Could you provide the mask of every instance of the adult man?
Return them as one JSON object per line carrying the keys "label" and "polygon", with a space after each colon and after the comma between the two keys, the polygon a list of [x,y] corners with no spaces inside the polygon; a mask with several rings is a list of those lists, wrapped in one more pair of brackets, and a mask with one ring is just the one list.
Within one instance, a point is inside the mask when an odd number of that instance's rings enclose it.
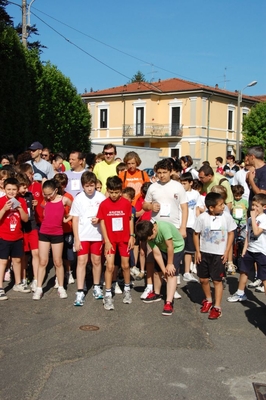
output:
{"label": "adult man", "polygon": [[239,171],[239,167],[235,164],[235,157],[232,155],[228,155],[227,158],[227,164],[224,166],[223,170],[223,174],[228,180],[230,184],[231,185],[232,185],[233,179],[234,176],[237,171]]}
{"label": "adult man", "polygon": [[104,160],[96,164],[93,170],[98,180],[99,179],[102,183],[102,188],[101,192],[106,195],[106,182],[107,178],[112,176],[117,175],[116,168],[116,166],[120,163],[116,161],[115,162],[116,150],[116,146],[112,144],[106,144],[103,148]]}
{"label": "adult man", "polygon": [[52,165],[41,157],[43,146],[40,142],[36,141],[31,144],[28,149],[30,150],[32,160],[26,162],[31,165],[34,171],[34,173],[40,173],[42,177],[42,178],[51,179],[54,177],[54,171]]}
{"label": "adult man", "polygon": [[203,165],[199,170],[199,179],[203,184],[203,188],[202,192],[204,193],[208,193],[211,191],[212,187],[217,185],[221,185],[225,187],[227,191],[227,195],[226,204],[230,210],[232,205],[233,199],[233,195],[231,189],[231,187],[229,181],[222,175],[218,173],[214,173],[213,169],[208,165]]}
{"label": "adult man", "polygon": [[261,193],[266,194],[266,166],[264,162],[264,150],[262,146],[253,146],[249,148],[246,156],[249,164],[254,167],[248,171],[247,176],[247,182],[250,188],[249,203],[251,205],[252,200],[255,194]]}
{"label": "adult man", "polygon": [[81,178],[82,175],[85,170],[84,168],[85,164],[85,157],[83,153],[78,151],[72,151],[69,156],[69,163],[71,168],[72,169],[65,172],[68,178],[68,184],[65,191],[69,193],[74,197],[79,193],[82,191]]}

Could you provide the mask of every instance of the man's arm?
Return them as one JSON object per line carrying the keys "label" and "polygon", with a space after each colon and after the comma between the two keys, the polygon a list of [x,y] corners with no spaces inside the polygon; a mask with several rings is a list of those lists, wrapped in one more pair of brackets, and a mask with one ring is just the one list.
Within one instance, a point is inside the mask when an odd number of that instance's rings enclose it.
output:
{"label": "man's arm", "polygon": [[256,194],[260,193],[265,194],[266,194],[266,190],[260,189],[256,184],[254,178],[255,180],[255,168],[254,170],[250,170],[247,174],[246,178],[247,182],[250,186],[250,189],[252,189],[253,193]]}

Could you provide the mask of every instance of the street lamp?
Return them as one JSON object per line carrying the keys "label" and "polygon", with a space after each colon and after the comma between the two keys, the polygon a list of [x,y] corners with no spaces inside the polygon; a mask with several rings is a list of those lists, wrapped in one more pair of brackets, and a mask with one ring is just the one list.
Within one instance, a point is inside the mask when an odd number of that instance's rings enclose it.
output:
{"label": "street lamp", "polygon": [[242,92],[243,92],[245,88],[249,87],[254,86],[257,84],[257,81],[252,81],[247,85],[240,91],[238,91],[238,99],[237,118],[237,122],[236,141],[236,159],[239,160],[240,158],[240,118],[240,111],[242,99]]}

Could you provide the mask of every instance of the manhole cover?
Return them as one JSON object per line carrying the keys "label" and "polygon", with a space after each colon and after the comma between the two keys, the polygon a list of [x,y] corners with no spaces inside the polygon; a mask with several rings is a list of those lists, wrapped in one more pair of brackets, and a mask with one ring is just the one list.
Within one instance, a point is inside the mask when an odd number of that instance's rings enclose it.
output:
{"label": "manhole cover", "polygon": [[253,387],[258,400],[266,400],[266,384],[256,383],[253,382]]}
{"label": "manhole cover", "polygon": [[99,330],[99,327],[98,326],[88,325],[82,325],[84,326],[80,326],[79,329],[85,331],[95,331]]}

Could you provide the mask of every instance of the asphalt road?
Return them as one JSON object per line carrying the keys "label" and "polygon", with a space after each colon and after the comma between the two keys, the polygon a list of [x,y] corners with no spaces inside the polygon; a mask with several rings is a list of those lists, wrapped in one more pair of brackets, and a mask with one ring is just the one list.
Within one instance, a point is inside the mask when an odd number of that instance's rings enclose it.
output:
{"label": "asphalt road", "polygon": [[[247,289],[248,300],[244,303],[228,303],[225,298],[236,290],[238,274],[229,277],[227,287],[224,291],[223,304],[223,316],[218,320],[210,321],[206,315],[200,313],[200,304],[203,298],[200,285],[196,283],[186,284],[182,281],[179,291],[182,295],[182,299],[175,301],[174,314],[170,317],[162,316],[163,301],[145,305],[139,298],[144,288],[144,281],[136,282],[133,291],[133,303],[129,305],[122,304],[122,295],[115,295],[115,311],[105,311],[101,300],[94,300],[90,288],[83,307],[73,307],[76,285],[70,285],[67,291],[69,299],[59,299],[57,292],[53,287],[53,271],[51,270],[45,285],[47,289],[41,301],[33,301],[30,294],[23,294],[12,291],[11,284],[7,286],[9,300],[0,302],[1,337],[0,352],[1,361],[0,368],[0,400],[28,399],[33,400],[117,399],[134,399],[157,400],[161,399],[204,400],[252,400],[257,398],[252,385],[253,382],[266,383],[265,349],[266,319],[265,295]],[[84,325],[97,326],[98,331],[84,331],[79,328]]]}

